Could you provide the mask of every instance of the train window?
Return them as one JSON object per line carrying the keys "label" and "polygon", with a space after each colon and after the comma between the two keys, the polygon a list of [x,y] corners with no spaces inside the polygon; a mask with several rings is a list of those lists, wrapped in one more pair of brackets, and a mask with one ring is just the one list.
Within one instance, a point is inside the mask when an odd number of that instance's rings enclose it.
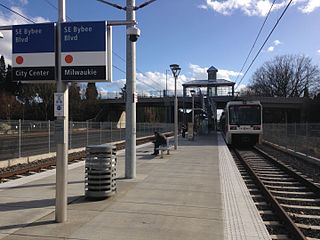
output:
{"label": "train window", "polygon": [[261,110],[260,106],[250,105],[242,106],[244,105],[237,105],[233,106],[229,106],[229,124],[232,125],[257,125],[261,124]]}

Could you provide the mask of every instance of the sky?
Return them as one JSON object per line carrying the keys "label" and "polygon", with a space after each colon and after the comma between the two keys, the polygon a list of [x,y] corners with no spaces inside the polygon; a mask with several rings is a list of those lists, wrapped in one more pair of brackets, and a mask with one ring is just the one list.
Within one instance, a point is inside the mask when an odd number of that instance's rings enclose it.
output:
{"label": "sky", "polygon": [[[242,72],[240,71],[272,3],[272,0],[159,0],[137,11],[136,16],[141,35],[137,43],[137,92],[163,91],[166,87],[166,78],[168,90],[174,90],[174,81],[170,71],[169,64],[178,63],[182,69],[178,81],[178,89],[182,89],[182,83],[196,79],[207,79],[206,71],[211,65],[218,69],[218,77],[235,82],[238,90],[250,83],[251,77],[255,70],[263,64],[278,55],[289,54],[303,54],[311,58],[314,64],[320,65],[320,0],[294,0],[288,9],[247,74],[243,75],[246,70],[283,11],[289,0],[276,0],[269,17],[253,50]],[[0,26],[29,23],[29,22],[4,8],[1,4],[37,22],[57,22],[58,14],[57,10],[58,0],[0,0]],[[114,8],[95,0],[66,0],[66,5],[68,21],[125,20],[125,12]],[[102,96],[107,96],[110,92],[119,91],[125,82],[125,27],[113,27],[113,83],[98,83],[98,89]],[[0,55],[4,55],[7,63],[11,63],[11,31],[2,31],[5,39],[0,39]],[[108,0],[119,5],[126,5],[126,0]],[[137,5],[143,3],[143,0],[136,0]]]}

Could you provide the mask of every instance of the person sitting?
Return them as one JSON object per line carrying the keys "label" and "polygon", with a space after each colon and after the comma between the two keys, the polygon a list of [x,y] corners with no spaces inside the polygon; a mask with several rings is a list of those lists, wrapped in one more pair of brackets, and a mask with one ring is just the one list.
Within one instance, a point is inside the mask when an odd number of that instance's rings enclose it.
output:
{"label": "person sitting", "polygon": [[159,153],[159,147],[163,145],[166,146],[167,144],[167,139],[164,135],[157,132],[154,133],[155,137],[155,138],[153,142],[154,144],[154,153],[151,155],[158,155]]}

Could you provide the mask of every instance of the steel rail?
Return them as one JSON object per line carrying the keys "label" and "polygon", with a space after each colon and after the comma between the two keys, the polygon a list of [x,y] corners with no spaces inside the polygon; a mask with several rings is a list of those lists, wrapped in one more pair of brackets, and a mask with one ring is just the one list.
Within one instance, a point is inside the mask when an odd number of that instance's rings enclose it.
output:
{"label": "steel rail", "polygon": [[239,159],[250,175],[253,178],[259,189],[271,205],[273,209],[282,221],[286,227],[286,228],[289,232],[290,237],[295,240],[304,240],[308,239],[306,237],[296,225],[292,220],[290,217],[283,208],[273,196],[260,179],[255,173],[254,171],[246,161],[236,149],[233,149],[238,159]]}
{"label": "steel rail", "polygon": [[289,168],[281,163],[276,159],[272,156],[260,149],[256,147],[253,149],[265,158],[273,163],[282,170],[288,173],[293,177],[298,179],[301,183],[305,185],[313,191],[315,195],[317,195],[320,199],[320,187],[313,183],[307,179],[300,175],[296,172],[290,168]]}

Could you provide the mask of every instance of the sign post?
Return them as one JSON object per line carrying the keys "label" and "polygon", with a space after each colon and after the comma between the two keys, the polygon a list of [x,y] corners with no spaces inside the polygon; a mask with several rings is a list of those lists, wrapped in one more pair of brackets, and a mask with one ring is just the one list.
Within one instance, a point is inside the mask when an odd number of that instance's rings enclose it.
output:
{"label": "sign post", "polygon": [[65,0],[59,0],[59,14],[57,26],[57,36],[56,40],[57,50],[57,63],[56,67],[57,85],[57,94],[62,95],[63,97],[63,116],[58,116],[55,122],[56,127],[55,131],[57,147],[56,162],[56,201],[55,222],[62,223],[67,221],[67,179],[68,157],[68,122],[69,118],[68,111],[68,107],[69,103],[68,98],[68,84],[62,81],[61,76],[61,42],[60,44],[61,23],[66,22]]}
{"label": "sign post", "polygon": [[58,0],[59,5],[58,9],[59,15],[57,24],[50,23],[10,26],[1,26],[0,30],[13,30],[13,57],[12,61],[13,65],[13,80],[28,83],[38,83],[57,82],[57,92],[54,99],[55,115],[57,118],[55,122],[55,133],[57,146],[56,163],[56,202],[55,221],[61,223],[67,221],[67,181],[68,147],[68,123],[69,119],[68,110],[69,101],[68,86],[68,82],[73,81],[83,81],[87,82],[112,81],[112,26],[121,25],[131,25],[136,24],[134,20],[130,21],[113,21],[106,27],[106,22],[81,22],[65,23],[66,17],[65,0]]}

